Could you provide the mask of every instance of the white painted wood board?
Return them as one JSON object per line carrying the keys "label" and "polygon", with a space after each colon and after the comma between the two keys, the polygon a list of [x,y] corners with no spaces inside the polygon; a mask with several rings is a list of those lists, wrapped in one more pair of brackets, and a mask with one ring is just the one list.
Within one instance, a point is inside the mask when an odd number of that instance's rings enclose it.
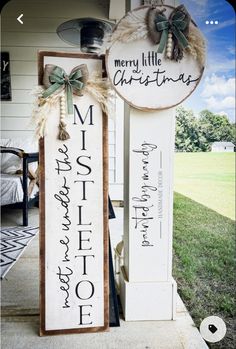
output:
{"label": "white painted wood board", "polygon": [[[112,84],[117,93],[129,104],[134,107],[145,111],[152,110],[159,110],[173,107],[179,104],[189,96],[193,92],[200,81],[204,67],[200,65],[194,57],[183,51],[183,58],[178,62],[166,58],[164,53],[157,53],[158,45],[153,44],[149,37],[134,40],[126,41],[117,40],[113,42],[107,53],[107,70]],[[150,6],[144,6],[133,10],[133,17],[137,16],[141,22],[146,23],[146,17]],[[166,11],[165,14],[168,18],[174,9],[173,7],[165,6]],[[119,30],[119,22],[114,31]]]}
{"label": "white painted wood board", "polygon": [[[44,200],[41,204],[45,207],[40,216],[41,234],[45,233],[43,248],[44,252],[41,261],[41,297],[42,301],[41,334],[51,334],[73,332],[103,330],[107,328],[108,320],[108,292],[107,265],[108,261],[107,248],[107,188],[107,166],[104,162],[104,156],[107,146],[103,128],[106,123],[99,103],[88,94],[84,93],[82,97],[74,96],[73,101],[79,110],[81,115],[75,114],[66,118],[67,128],[70,135],[70,140],[62,141],[57,139],[60,108],[59,104],[52,109],[48,118],[46,134],[44,138]],[[60,66],[68,73],[76,66],[83,63],[87,64],[90,74],[95,70],[102,73],[102,59],[71,58],[67,57],[56,57],[48,55],[44,57],[44,64],[52,64]],[[84,139],[81,135],[84,130]]]}

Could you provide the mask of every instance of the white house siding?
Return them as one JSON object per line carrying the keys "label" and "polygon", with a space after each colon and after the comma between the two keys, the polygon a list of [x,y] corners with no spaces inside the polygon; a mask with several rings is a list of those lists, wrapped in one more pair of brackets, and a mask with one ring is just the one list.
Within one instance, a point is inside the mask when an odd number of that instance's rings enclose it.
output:
{"label": "white house siding", "polygon": [[[10,64],[12,95],[12,101],[2,103],[1,114],[1,120],[2,138],[10,138],[30,136],[33,134],[33,127],[30,123],[30,119],[32,108],[33,96],[30,94],[32,89],[37,85],[37,50],[64,51],[79,52],[78,48],[71,46],[63,41],[57,36],[56,31],[57,27],[63,22],[74,18],[87,17],[93,17],[103,19],[108,19],[109,9],[109,0],[103,0],[19,0],[11,0],[2,10],[2,50],[10,53]],[[116,122],[110,120],[109,125],[110,170],[109,173],[112,186],[122,181],[117,172],[117,165],[116,152],[121,153],[116,143],[116,138],[121,138],[117,134],[117,127]],[[15,19],[23,12],[23,26]],[[119,117],[122,119],[123,115]]]}
{"label": "white house siding", "polygon": [[215,146],[217,147],[212,147],[212,152],[234,152],[234,147],[227,147]]}
{"label": "white house siding", "polygon": [[230,142],[214,142],[212,145],[212,152],[234,152],[234,148],[235,148],[234,144]]}

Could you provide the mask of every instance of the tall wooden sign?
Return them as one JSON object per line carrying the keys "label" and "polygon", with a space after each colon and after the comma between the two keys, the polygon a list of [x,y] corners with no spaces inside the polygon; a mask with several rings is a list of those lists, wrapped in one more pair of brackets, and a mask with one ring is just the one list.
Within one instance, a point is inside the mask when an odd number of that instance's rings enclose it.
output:
{"label": "tall wooden sign", "polygon": [[175,0],[159,1],[159,5],[143,6],[132,10],[118,23],[114,31],[110,47],[106,55],[106,64],[109,78],[115,90],[130,106],[129,114],[125,119],[125,153],[124,196],[125,200],[124,229],[124,264],[121,269],[120,277],[121,299],[125,320],[170,320],[175,318],[176,300],[176,284],[172,276],[172,237],[173,205],[173,168],[175,117],[174,106],[179,104],[192,93],[200,81],[204,67],[204,46],[202,38],[195,24],[191,21],[191,17],[183,6],[175,7]]}
{"label": "tall wooden sign", "polygon": [[[58,127],[60,116],[60,109],[65,107],[59,103],[55,103],[50,107],[47,117],[46,129],[44,138],[40,140],[40,272],[41,276],[40,289],[40,334],[44,335],[102,331],[107,329],[109,321],[108,306],[109,297],[108,284],[108,142],[107,115],[104,114],[98,101],[85,91],[78,95],[73,95],[73,115],[69,115],[65,120],[70,138],[66,140],[57,139]],[[95,72],[102,76],[104,66],[102,58],[94,55],[86,55],[65,53],[39,52],[39,84],[43,85],[44,68],[50,64],[61,68],[69,75],[73,68],[83,64],[87,65],[89,77]]]}

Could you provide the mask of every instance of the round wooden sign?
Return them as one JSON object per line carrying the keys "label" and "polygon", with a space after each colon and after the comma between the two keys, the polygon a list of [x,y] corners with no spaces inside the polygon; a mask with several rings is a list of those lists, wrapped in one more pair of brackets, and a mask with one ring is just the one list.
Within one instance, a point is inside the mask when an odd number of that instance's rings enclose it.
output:
{"label": "round wooden sign", "polygon": [[[117,25],[113,33],[112,43],[106,54],[106,65],[109,78],[115,90],[127,103],[136,108],[144,110],[156,110],[169,108],[177,105],[185,99],[193,92],[200,81],[204,67],[204,42],[198,41],[203,40],[196,26],[191,20],[189,15],[188,32],[188,36],[185,31],[180,31],[187,41],[187,45],[186,49],[182,49],[182,44],[178,40],[179,28],[177,34],[173,23],[175,19],[174,16],[181,16],[181,11],[170,6],[161,6],[154,8],[147,6],[142,6],[128,13]],[[164,23],[165,29],[155,33],[158,18]],[[196,32],[200,38],[196,43]],[[195,35],[193,39],[191,35]]]}

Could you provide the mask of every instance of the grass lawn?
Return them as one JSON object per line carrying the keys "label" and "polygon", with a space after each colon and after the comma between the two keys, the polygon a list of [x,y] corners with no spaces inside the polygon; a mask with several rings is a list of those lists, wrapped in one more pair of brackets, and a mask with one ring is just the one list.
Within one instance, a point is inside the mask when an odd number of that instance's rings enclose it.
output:
{"label": "grass lawn", "polygon": [[186,306],[193,318],[197,327],[205,317],[212,315],[217,315],[225,320],[227,327],[227,333],[225,338],[221,342],[214,344],[208,344],[210,348],[220,348],[228,349],[235,348],[236,338],[233,329],[233,315],[235,315],[235,232],[234,221],[176,192],[174,200],[174,238],[173,242],[174,252],[174,257],[173,274],[178,286],[178,291]]}
{"label": "grass lawn", "polygon": [[175,191],[184,195],[206,206],[223,215],[232,219],[235,219],[235,153],[217,153],[211,152],[207,153],[201,152],[203,153],[175,153],[175,176],[174,187]]}

